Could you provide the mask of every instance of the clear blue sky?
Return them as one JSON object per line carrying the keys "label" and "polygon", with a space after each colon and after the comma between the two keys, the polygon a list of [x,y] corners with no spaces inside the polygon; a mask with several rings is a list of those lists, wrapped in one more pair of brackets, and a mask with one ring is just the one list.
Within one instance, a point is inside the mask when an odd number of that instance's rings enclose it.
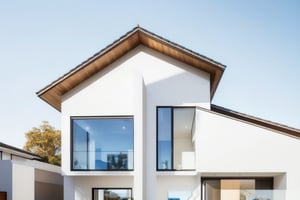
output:
{"label": "clear blue sky", "polygon": [[277,0],[252,0],[204,1],[198,0],[182,1],[176,0],[154,1],[81,1],[77,0],[61,1],[13,0],[15,1],[0,1],[0,67],[1,71],[0,86],[1,95],[0,102],[1,121],[0,132],[0,141],[18,147],[22,147],[25,141],[24,133],[46,120],[56,128],[60,128],[60,113],[38,98],[34,93],[42,88],[115,40],[138,24],[147,29],[170,40],[222,63],[228,66],[226,70],[213,100],[215,104],[294,127],[300,128],[300,0],[281,1]]}

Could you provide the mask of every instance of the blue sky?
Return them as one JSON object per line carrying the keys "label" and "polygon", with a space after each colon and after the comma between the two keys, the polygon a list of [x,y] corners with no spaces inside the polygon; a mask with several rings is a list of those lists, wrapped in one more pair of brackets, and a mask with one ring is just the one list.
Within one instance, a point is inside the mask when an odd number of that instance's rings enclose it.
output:
{"label": "blue sky", "polygon": [[258,0],[203,1],[199,0],[181,1],[176,0],[154,1],[102,1],[80,1],[76,0],[68,1],[37,1],[32,0],[22,1],[15,0],[0,2],[0,67],[1,71],[0,86],[1,95],[0,102],[1,121],[0,132],[0,141],[21,148],[25,142],[24,134],[34,126],[39,126],[42,120],[48,120],[55,128],[60,128],[60,113],[38,98],[34,93],[39,90],[115,40],[138,24],[150,31],[222,63],[227,66],[223,77],[213,100],[215,104],[294,127],[300,128],[300,79],[300,1]]}

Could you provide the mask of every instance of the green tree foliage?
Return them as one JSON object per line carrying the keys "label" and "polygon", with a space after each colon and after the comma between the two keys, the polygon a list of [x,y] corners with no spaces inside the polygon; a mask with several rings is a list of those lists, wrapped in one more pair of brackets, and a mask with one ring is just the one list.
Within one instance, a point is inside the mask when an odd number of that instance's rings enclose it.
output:
{"label": "green tree foliage", "polygon": [[43,121],[39,128],[34,127],[29,131],[26,134],[27,141],[26,142],[24,148],[24,150],[31,152],[40,156],[43,160],[43,161],[56,165],[61,165],[61,131],[56,129],[50,125],[47,121]]}

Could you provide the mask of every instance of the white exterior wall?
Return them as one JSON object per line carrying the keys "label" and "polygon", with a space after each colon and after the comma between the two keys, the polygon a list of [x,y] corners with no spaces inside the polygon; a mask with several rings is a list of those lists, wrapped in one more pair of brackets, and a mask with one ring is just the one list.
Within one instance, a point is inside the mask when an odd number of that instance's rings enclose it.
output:
{"label": "white exterior wall", "polygon": [[287,189],[285,192],[287,200],[295,200],[300,199],[300,175],[299,171],[300,167],[300,163],[296,152],[300,152],[300,143],[299,139],[284,135],[276,132],[234,119],[202,110],[197,110],[197,146],[199,147],[197,150],[197,159],[198,166],[197,170],[204,176],[240,176],[244,177],[251,176],[274,176],[274,189],[281,190]]}
{"label": "white exterior wall", "polygon": [[[56,199],[60,200],[62,195],[63,179],[60,174],[60,167],[56,166],[46,163],[35,160],[31,160],[26,158],[26,154],[21,152],[22,153],[9,149],[5,149],[1,155],[4,155],[4,159],[0,161],[0,191],[4,191],[7,192],[7,199],[10,200],[39,200]],[[48,187],[42,187],[41,184],[44,184]],[[56,193],[52,194],[54,190]]]}
{"label": "white exterior wall", "polygon": [[[210,79],[209,74],[193,69],[182,63],[153,51],[143,46],[139,46],[102,71],[64,95],[62,99],[62,169],[63,175],[68,176],[79,176],[77,177],[65,177],[65,199],[82,199],[83,197],[78,194],[78,190],[87,195],[86,199],[91,199],[91,187],[100,187],[96,180],[109,179],[106,175],[110,175],[118,177],[118,182],[113,186],[120,187],[117,183],[126,182],[127,186],[133,185],[133,192],[135,199],[159,199],[160,194],[157,194],[157,188],[164,185],[165,180],[173,177],[167,177],[161,178],[156,173],[156,107],[167,105],[194,105],[201,106],[206,108],[210,107]],[[70,170],[70,140],[70,116],[121,116],[124,115],[134,115],[134,159],[134,172],[78,172]],[[187,187],[192,188],[198,187],[193,183],[186,181]],[[84,176],[97,176],[93,178],[95,185],[86,183],[91,180],[91,177],[83,177]]]}
{"label": "white exterior wall", "polygon": [[64,199],[92,200],[92,188],[133,188],[133,177],[123,177],[121,178],[117,176],[93,176],[95,177],[89,176],[65,176],[64,179]]}
{"label": "white exterior wall", "polygon": [[33,200],[35,195],[34,194],[34,180],[35,176],[34,175],[34,168],[26,166],[23,165],[13,164],[12,171],[13,169],[12,178],[12,183],[13,187],[12,196],[12,200],[22,200],[26,199],[29,200]]}
{"label": "white exterior wall", "polygon": [[[209,74],[202,72],[170,58],[153,51],[143,46],[139,46],[91,78],[64,95],[62,101],[62,172],[64,176],[64,199],[91,200],[92,188],[125,188],[132,187],[135,199],[151,200],[156,199],[160,200],[167,199],[168,192],[177,191],[192,191],[192,200],[201,199],[201,177],[245,177],[270,176],[274,177],[274,189],[285,190],[284,197],[288,200],[300,200],[300,175],[299,171],[300,165],[296,152],[300,152],[300,141],[289,136],[234,119],[210,112],[210,95],[210,79]],[[70,116],[121,116],[134,115],[134,172],[112,172],[70,171],[71,142],[70,133]],[[188,106],[186,105],[204,107],[205,109],[197,109],[195,136],[196,134],[196,172],[156,172],[156,106]]]}
{"label": "white exterior wall", "polygon": [[4,152],[2,152],[2,160],[11,160],[11,154]]}

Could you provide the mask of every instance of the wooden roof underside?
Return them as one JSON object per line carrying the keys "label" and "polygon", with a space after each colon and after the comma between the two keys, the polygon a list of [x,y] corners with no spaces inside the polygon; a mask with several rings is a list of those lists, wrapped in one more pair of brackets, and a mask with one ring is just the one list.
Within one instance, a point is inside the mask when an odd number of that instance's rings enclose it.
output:
{"label": "wooden roof underside", "polygon": [[225,69],[225,66],[217,62],[181,46],[171,42],[140,27],[136,27],[119,39],[99,52],[67,73],[38,92],[37,95],[42,99],[59,111],[61,111],[61,97],[66,93],[104,68],[108,66],[121,57],[139,45],[143,45],[149,48],[187,64],[204,71],[210,74],[211,82],[210,81],[211,89],[211,98],[212,98],[217,88],[219,82]]}

